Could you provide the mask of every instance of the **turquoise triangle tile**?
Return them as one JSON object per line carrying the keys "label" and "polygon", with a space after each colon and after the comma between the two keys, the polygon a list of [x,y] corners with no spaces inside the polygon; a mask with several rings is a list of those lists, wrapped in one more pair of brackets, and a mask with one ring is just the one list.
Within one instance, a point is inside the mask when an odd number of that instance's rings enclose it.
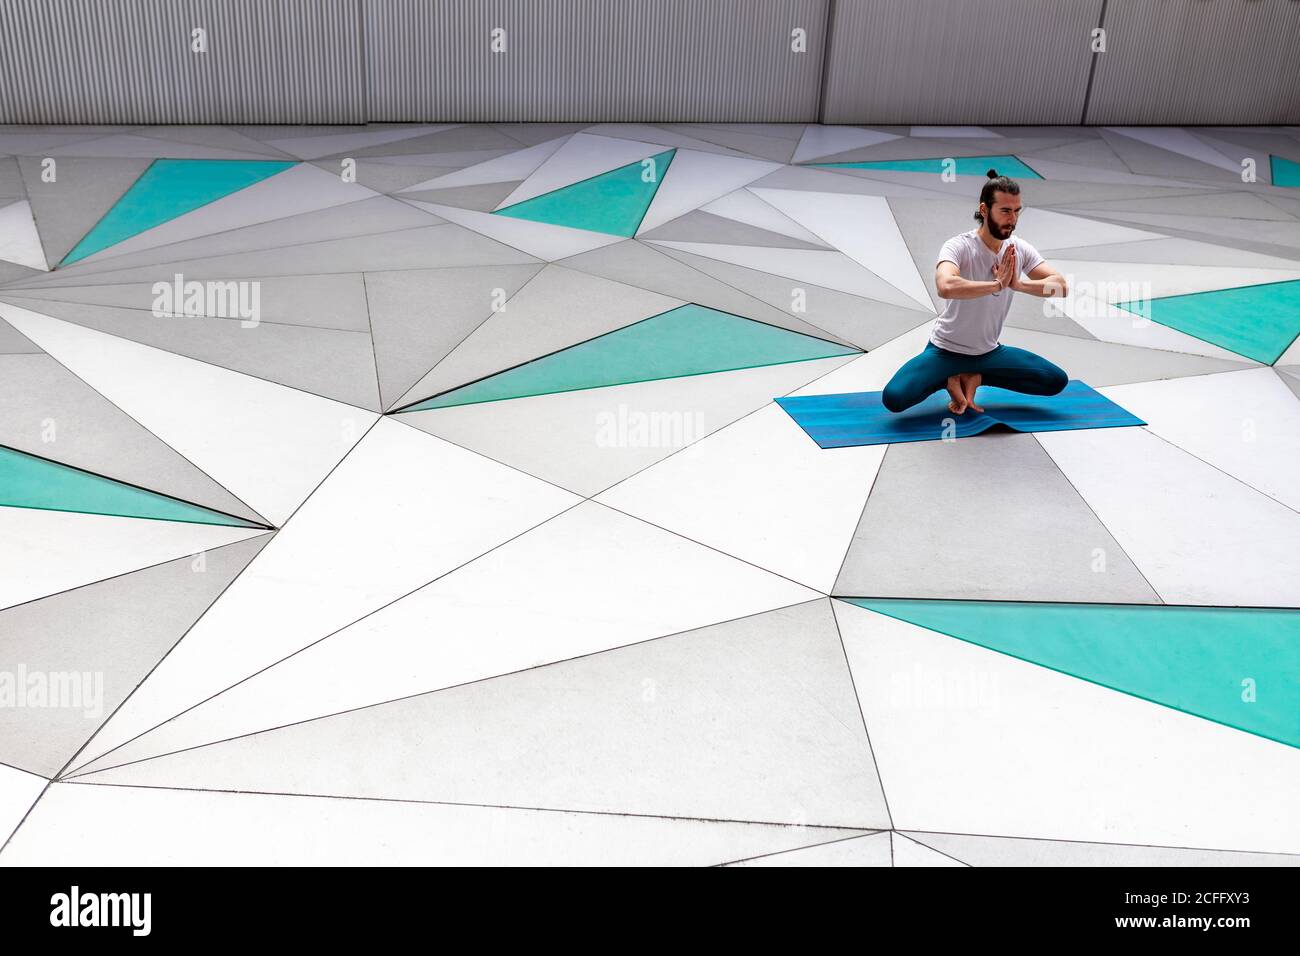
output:
{"label": "turquoise triangle tile", "polygon": [[987,155],[985,156],[911,159],[900,160],[845,162],[825,162],[801,164],[822,167],[872,169],[912,172],[943,173],[946,160],[951,159],[955,164],[954,174],[985,178],[990,167],[996,168],[998,174],[1021,179],[1039,179],[1043,177],[1014,155]]}
{"label": "turquoise triangle tile", "polygon": [[1270,154],[1270,173],[1273,186],[1292,187],[1300,187],[1300,163],[1275,155]]}
{"label": "turquoise triangle tile", "polygon": [[64,258],[60,264],[70,264],[191,211],[261,181],[294,165],[294,161],[172,159],[157,159]]}
{"label": "turquoise triangle tile", "polygon": [[1117,307],[1265,364],[1272,364],[1282,355],[1300,332],[1300,280],[1285,281],[1121,303],[1115,303]]}
{"label": "turquoise triangle tile", "polygon": [[604,233],[630,237],[635,234],[670,165],[676,149],[669,149],[654,156],[654,178],[650,183],[643,180],[643,159],[497,210],[495,214]]}
{"label": "turquoise triangle tile", "polygon": [[1295,747],[1300,747],[1300,611],[1290,609],[1143,605],[1036,603],[846,598],[849,603],[1096,684]]}
{"label": "turquoise triangle tile", "polygon": [[780,364],[858,353],[860,350],[702,306],[690,303],[399,410],[413,411]]}
{"label": "turquoise triangle tile", "polygon": [[142,518],[212,525],[256,528],[260,525],[161,494],[126,484],[70,466],[0,446],[0,506]]}

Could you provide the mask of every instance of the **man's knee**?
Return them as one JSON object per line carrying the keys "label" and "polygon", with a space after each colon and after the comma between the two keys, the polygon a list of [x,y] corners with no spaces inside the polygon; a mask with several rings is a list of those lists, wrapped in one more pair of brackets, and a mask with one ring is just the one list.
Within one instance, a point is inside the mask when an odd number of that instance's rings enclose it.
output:
{"label": "man's knee", "polygon": [[1045,386],[1047,390],[1045,394],[1054,395],[1064,390],[1069,380],[1068,374],[1062,369],[1056,366],[1052,366],[1045,376]]}
{"label": "man's knee", "polygon": [[901,412],[908,407],[900,390],[887,385],[882,393],[881,398],[882,405],[889,411],[895,413]]}

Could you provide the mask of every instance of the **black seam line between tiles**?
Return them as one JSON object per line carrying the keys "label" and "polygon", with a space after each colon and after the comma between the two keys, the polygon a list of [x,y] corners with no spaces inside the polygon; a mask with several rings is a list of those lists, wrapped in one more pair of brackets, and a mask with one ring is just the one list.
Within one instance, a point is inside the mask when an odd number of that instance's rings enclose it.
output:
{"label": "black seam line between tiles", "polygon": [[47,781],[44,787],[24,813],[17,823],[9,833],[4,841],[0,846],[0,856],[3,856],[3,854],[14,837],[49,790],[53,783],[52,779]]}
{"label": "black seam line between tiles", "polygon": [[864,518],[875,485],[883,469],[890,450],[894,445],[890,442],[886,446],[874,471],[856,523],[851,533],[831,586],[832,590],[831,597],[843,573],[847,558],[852,551]]}
{"label": "black seam line between tiles", "polygon": [[[672,153],[667,165],[666,171],[659,175],[659,179],[649,202],[646,203],[629,238],[634,238],[641,229],[645,219],[667,176],[671,171],[672,161],[676,158],[677,146],[673,146],[666,150],[661,150],[661,153],[667,151]],[[653,159],[655,157],[645,157],[639,162],[644,163],[646,158]]]}
{"label": "black seam line between tiles", "polygon": [[[140,679],[132,689],[94,731],[68,759],[55,777],[61,777],[71,768],[75,769],[74,762],[134,694],[142,686],[161,664],[203,618],[206,614],[254,562],[250,560],[230,580],[218,593],[210,604],[196,617],[171,646]],[[360,437],[313,488],[304,499],[285,520],[285,526],[301,508],[333,473],[355,450],[378,422],[377,417]],[[115,749],[131,741],[126,741]]]}
{"label": "black seam line between tiles", "polygon": [[362,271],[361,276],[363,295],[363,302],[366,314],[368,332],[363,334],[368,334],[369,349],[375,374],[376,395],[378,399],[378,412],[382,414],[385,402],[379,368],[378,356],[374,338],[374,330],[368,293],[368,286],[366,280],[366,274]]}
{"label": "black seam line between tiles", "polygon": [[[250,142],[270,150],[265,154],[260,154],[250,149],[240,149],[233,147],[223,147],[186,140],[171,140],[143,133],[134,133],[133,136],[174,146],[185,145],[204,149],[223,150],[250,153],[259,158],[274,161],[290,160],[296,163],[303,161],[271,145],[245,137]],[[243,135],[227,126],[212,126],[211,128],[226,130],[237,136]],[[114,159],[151,158],[149,157],[128,157],[83,157],[81,158]],[[156,158],[198,158],[223,159],[227,157],[152,157]]]}
{"label": "black seam line between tiles", "polygon": [[[516,370],[570,350],[628,330],[634,327],[690,305],[708,309],[725,315],[794,334],[803,334],[805,338],[812,338],[818,341],[828,341],[801,333],[797,333],[769,323],[706,306],[688,300],[681,305],[672,307],[622,326],[577,342],[561,346],[553,350],[508,367],[491,372],[465,383],[449,388],[417,401],[400,406],[384,414],[398,414],[410,409],[414,406],[468,387],[503,374]],[[790,364],[811,359],[797,359],[773,364]],[[848,346],[859,354],[865,354],[865,350],[856,347]],[[846,347],[834,342],[826,343],[841,348]],[[690,376],[667,376],[664,378],[677,378]],[[567,389],[564,391],[586,390],[585,389]],[[646,381],[661,381],[665,379],[652,379]],[[695,374],[711,374],[710,372],[694,373]],[[616,384],[639,384],[637,383],[612,383]],[[536,397],[534,396],[516,396],[520,397]],[[490,320],[490,315],[484,322]]]}
{"label": "black seam line between tiles", "polygon": [[[145,487],[128,481],[103,474],[0,443],[0,449],[12,451],[24,456],[86,475],[104,480],[189,506],[202,509],[216,515],[233,519],[242,523],[238,526],[252,530],[273,531],[277,529],[272,525],[255,522],[250,519]],[[120,517],[141,520],[162,520],[170,523],[202,525],[209,527],[232,527],[231,525],[174,518],[158,518],[145,515],[118,515],[104,512],[17,505],[0,502],[4,507],[16,507],[33,510],[52,511],[110,517]]]}
{"label": "black seam line between tiles", "polygon": [[880,829],[870,832],[862,833],[811,844],[763,853],[752,856],[734,859],[712,865],[718,867],[732,866],[756,860],[761,860],[781,856],[785,856],[807,850],[818,849],[852,841],[857,841],[892,833],[890,829]]}
{"label": "black seam line between tiles", "polygon": [[[938,189],[871,175],[872,170],[854,168],[851,172],[842,167],[817,166],[816,162],[833,161],[828,159],[789,165],[793,168],[806,169],[823,176],[831,177],[858,184],[858,189],[844,192],[843,195],[888,198],[887,194],[862,190],[861,185],[878,183],[922,191],[931,195],[925,196],[909,196],[893,197],[929,201],[931,197],[955,202],[966,201],[966,197],[958,196],[952,190]],[[786,189],[793,192],[823,192],[810,186],[795,187],[763,187]],[[910,175],[910,171],[879,170],[877,172]],[[763,185],[761,179],[740,188]],[[839,247],[833,247],[837,252]]]}
{"label": "black seam line between tiles", "polygon": [[[233,736],[106,766],[87,771],[82,768],[105,758],[130,743],[180,717],[237,686],[294,657],[351,626],[346,625],[231,685],[97,757],[75,768],[76,772],[67,775],[63,770],[55,777],[60,780],[71,780],[122,767],[222,744],[387,705],[464,688],[498,679],[522,675],[538,669],[557,666],[670,638],[721,625],[730,624],[825,599],[819,596],[787,605],[766,609],[726,620],[712,622],[669,634],[656,635],[626,644],[601,649],[504,673],[484,676],[449,686],[411,693],[403,696],[356,706],[329,714],[315,716],[268,728],[264,728]],[[407,594],[394,599],[390,605],[411,595]],[[384,608],[379,608],[364,617],[368,617]]]}
{"label": "black seam line between tiles", "polygon": [[[1141,426],[1143,430],[1153,435],[1171,447],[1202,463],[1241,485],[1252,492],[1260,495],[1299,515],[1300,510],[1285,503],[1271,494],[1251,485],[1241,478],[1223,470],[1213,463],[1202,458],[1152,430],[1149,426]],[[1247,369],[1239,371],[1252,371],[1252,369]],[[1266,369],[1272,366],[1261,366]]]}
{"label": "black seam line between tiles", "polygon": [[[493,214],[507,210],[530,200],[540,198],[563,189],[565,189],[594,181],[610,173],[618,171],[627,167],[642,163],[647,158],[653,158],[649,156],[644,156],[639,159],[632,160],[609,169],[602,170],[584,178],[566,183],[553,189],[548,189],[538,193],[528,196],[523,199],[514,201],[507,206],[498,206],[496,209],[487,211],[479,210],[468,210],[479,212],[486,214]],[[669,151],[675,152],[679,147],[675,146],[671,146],[660,148],[659,144],[647,143],[646,145],[654,147],[658,153]],[[527,182],[527,178],[531,178],[531,175],[519,183]],[[541,223],[545,225],[555,225],[553,224]],[[590,134],[594,136],[600,134]],[[534,220],[524,220],[528,222]],[[607,234],[611,236],[617,234]],[[538,171],[534,169],[534,173]]]}
{"label": "black seam line between tiles", "polygon": [[8,768],[17,771],[34,778],[49,781],[50,779],[39,773],[6,761],[0,759],[0,767]]}
{"label": "black seam line between tiles", "polygon": [[[68,319],[59,319],[55,316],[51,316],[45,313],[39,312],[43,317],[50,318],[74,327],[82,331],[87,331],[107,336],[114,339],[134,345],[155,350],[176,357],[196,362],[226,371],[231,373],[260,381],[288,389],[323,400],[333,402],[337,404],[373,415],[381,415],[378,405],[379,397],[377,393],[375,397],[376,401],[376,408],[369,408],[365,406],[355,404],[338,397],[326,395],[310,391],[304,388],[267,378],[262,375],[256,374],[252,372],[228,367],[220,364],[216,362],[173,351],[169,348],[137,341],[136,339],[129,338],[123,335],[109,332],[103,332],[102,330],[83,325]],[[0,290],[0,318],[4,318],[3,305],[9,301],[9,297],[4,290]],[[69,367],[65,365],[63,366],[74,375],[78,374]],[[27,307],[14,304],[18,308],[25,308]],[[46,352],[53,358],[57,358],[50,353]],[[85,381],[80,376],[77,376],[79,380]],[[111,404],[117,405],[109,400]],[[37,310],[27,310],[36,312]]]}
{"label": "black seam line between tiles", "polygon": [[889,834],[890,868],[897,867],[896,861],[894,840],[896,831],[890,829]]}
{"label": "black seam line between tiles", "polygon": [[[255,515],[268,527],[273,527],[268,519],[220,482],[202,469],[189,458],[166,442],[102,393],[93,387],[74,371],[56,357],[47,352],[40,352],[43,356],[48,357],[83,386],[88,389],[113,409],[121,414],[156,441],[188,464],[197,472],[244,506],[251,514]],[[2,307],[0,308],[0,320],[4,319]],[[0,300],[0,307],[4,302]]]}
{"label": "black seam line between tiles", "polygon": [[[838,355],[828,355],[743,366],[666,375],[653,378],[601,383],[594,385],[582,385],[545,391],[460,402],[450,405],[417,410],[423,412],[435,412],[450,408],[460,408],[476,405],[498,404],[526,399],[595,391],[599,389],[643,385],[738,372],[748,372],[837,358],[853,359],[867,353],[860,349]],[[411,405],[384,414],[411,414]],[[484,380],[479,379],[464,386],[457,386],[442,394],[447,394]],[[558,353],[549,354],[525,361],[524,366]],[[487,379],[523,366],[515,366],[501,372],[488,374]],[[441,396],[432,396],[413,404],[420,404]],[[574,346],[569,346],[559,351],[566,351]]]}
{"label": "black seam line between tiles", "polygon": [[1255,605],[1179,604],[1103,601],[1067,601],[1042,599],[980,598],[926,597],[887,595],[872,596],[868,595],[842,595],[834,594],[828,596],[832,599],[847,602],[858,600],[923,602],[929,603],[948,602],[974,604],[1041,605],[1047,604],[1066,605],[1081,608],[1106,607],[1125,608],[1144,608],[1164,610],[1184,609],[1189,610],[1241,610],[1245,611],[1260,610],[1297,612],[1300,607],[1294,606]]}
{"label": "black seam line between tiles", "polygon": [[[62,299],[50,297],[24,296],[21,290],[2,289],[0,293],[0,302],[11,302],[19,305],[14,300],[24,300],[20,307],[54,318],[61,318],[40,308],[31,308],[33,304],[40,305],[77,306],[104,311],[121,310],[146,313],[151,316],[178,323],[191,322],[201,322],[207,320],[237,322],[249,321],[240,316],[229,316],[205,314],[197,315],[184,314],[156,316],[150,307],[84,301],[77,299]],[[371,335],[367,330],[348,329],[263,319],[258,319],[254,326],[268,325],[284,328],[294,328],[306,331],[348,333],[356,335]],[[75,320],[64,318],[60,321],[77,324],[87,320],[80,318]],[[85,325],[81,328],[89,328],[95,332],[104,330]],[[110,335],[123,336],[112,332],[104,332]],[[215,281],[241,281],[232,279]]]}
{"label": "black seam line between tiles", "polygon": [[[410,596],[434,583],[442,577],[454,572],[515,539],[534,530],[538,527],[552,521],[576,507],[585,503],[585,499],[575,502],[565,509],[537,524],[524,529],[517,534],[506,540],[499,543],[481,554],[472,557],[461,564],[453,568],[436,578],[422,584],[408,592],[397,596],[391,600],[359,617],[326,634],[304,646],[299,648],[286,656],[268,664],[251,674],[246,675],[233,683],[211,694],[207,697],[193,704],[181,711],[152,726],[93,758],[75,766],[72,770],[78,770],[90,764],[101,760],[138,739],[179,717],[249,680],[258,676],[265,671],[282,663],[300,654],[321,642],[356,624],[398,602]],[[65,766],[58,776],[62,778],[66,773],[71,764],[71,760]],[[111,721],[113,714],[100,725],[101,729]],[[150,675],[147,674],[137,685],[137,689]],[[88,740],[86,745],[83,745],[83,749],[91,742]],[[417,694],[408,696],[420,696]],[[130,694],[123,702],[130,697]],[[78,755],[74,755],[74,759]]]}
{"label": "black seam line between tiles", "polygon": [[[418,427],[406,418],[392,417],[392,421],[438,439],[470,453],[511,469],[534,480],[542,482],[567,493],[590,501],[621,483],[714,435],[748,417],[762,411],[772,403],[772,399],[764,399],[761,404],[730,422],[724,424],[625,476],[612,484],[586,495],[541,476],[527,471],[515,464],[499,459],[440,434]],[[797,387],[794,391],[805,388],[824,377],[838,370],[857,357],[850,355],[839,357],[847,360],[838,364]],[[811,361],[828,361],[837,357],[828,358]]]}
{"label": "black seam line between tiles", "polygon": [[142,789],[181,793],[212,793],[233,796],[264,796],[371,803],[400,804],[420,806],[462,807],[476,809],[565,814],[719,824],[734,824],[787,829],[816,830],[852,830],[865,831],[858,836],[869,836],[890,830],[847,824],[793,824],[789,822],[718,817],[698,817],[682,815],[639,813],[619,811],[477,803],[458,801],[442,801],[387,797],[351,796],[332,794],[237,790],[191,787],[169,787],[139,784],[121,784],[85,781],[75,785],[137,790]]}
{"label": "black seam line between tiles", "polygon": [[[754,415],[762,412],[774,404],[774,400],[770,399],[759,406],[698,439],[672,451],[667,455],[624,477],[588,497],[590,501],[648,470],[693,447],[706,439],[718,434],[725,429],[732,427]],[[787,397],[810,386],[861,357],[844,356],[849,360],[841,363],[779,397]]]}
{"label": "black seam line between tiles", "polygon": [[[1238,252],[1256,255],[1265,255],[1285,259],[1300,259],[1300,248],[1283,246],[1272,243],[1238,239],[1233,236],[1231,242],[1201,231],[1186,227],[1163,225],[1156,227],[1133,220],[1123,220],[1101,215],[1102,211],[1065,209],[1062,213],[1092,221],[1130,228],[1144,228],[1150,231],[1159,228],[1164,239],[1174,239],[1202,244],[1222,246]],[[1125,265],[1150,265],[1192,268],[1198,268],[1197,264],[1124,262]],[[1247,241],[1255,245],[1269,246],[1271,251],[1263,252],[1233,243]],[[1224,268],[1250,268],[1245,266],[1228,266]],[[1276,220],[1253,220],[1271,222]],[[1088,262],[1099,260],[1078,260]],[[1287,225],[1297,225],[1298,221]]]}
{"label": "black seam line between tiles", "polygon": [[[737,286],[726,280],[707,272],[695,263],[684,261],[669,253],[659,246],[660,240],[631,237],[631,241],[635,242],[643,248],[672,263],[694,271],[708,281],[728,289],[765,308],[769,308],[819,331],[826,336],[836,336],[833,332],[815,324],[804,317],[795,315],[761,298],[750,291]],[[670,298],[680,298],[660,290],[640,285],[621,279],[615,279],[597,272],[577,263],[570,264],[569,260],[575,259],[588,253],[576,253],[563,259],[556,260],[554,264],[594,277],[622,284],[635,289]],[[866,304],[889,305],[898,308],[904,308],[884,301],[832,288],[813,282],[806,282],[796,279],[788,279],[801,285],[857,299]],[[785,278],[771,273],[734,263],[724,262],[720,264],[733,266],[768,277]],[[674,249],[673,252],[708,260],[703,254]],[[836,341],[832,339],[824,339],[833,343],[853,348],[862,348],[846,341]],[[768,325],[773,323],[758,319],[750,319]],[[820,250],[828,253],[839,252],[834,249]],[[773,247],[749,247],[757,249]],[[747,316],[740,316],[744,318],[751,318]]]}
{"label": "black seam line between tiles", "polygon": [[[730,289],[766,308],[770,308],[821,332],[826,336],[835,336],[825,340],[853,348],[861,348],[833,332],[818,325],[804,316],[798,316],[761,298],[752,292],[735,285],[728,281],[706,271],[698,263],[685,261],[665,250],[672,247],[660,248],[660,240],[648,240],[634,239],[645,248],[656,253],[671,262],[695,271],[709,281]],[[797,284],[793,287],[807,287],[853,298],[859,300],[865,304],[875,304],[884,305],[908,311],[914,311],[907,307],[861,295],[836,289],[813,282],[781,276],[777,276],[749,266],[717,260],[712,260],[700,253],[672,248],[672,252],[711,262],[717,262],[721,265],[728,265],[767,277],[784,279]],[[816,250],[848,257],[837,249],[832,248],[825,250]],[[930,319],[934,318],[938,313],[932,307],[928,313]],[[920,314],[927,315],[926,309],[914,309]],[[569,268],[581,269],[581,266],[575,266]],[[757,249],[770,247],[750,247]],[[644,290],[654,292],[653,288]],[[631,285],[636,286],[630,283],[623,283]],[[752,321],[763,321],[755,319]]]}
{"label": "black seam line between tiles", "polygon": [[51,598],[67,595],[73,592],[141,572],[152,570],[179,561],[190,561],[199,554],[211,554],[232,547],[236,547],[270,532],[264,531],[257,534],[253,534],[239,540],[166,559],[138,568],[134,568],[101,578],[31,598],[18,603],[0,608],[0,623],[4,620],[5,614],[10,611]]}
{"label": "black seam line between tiles", "polygon": [[[425,372],[396,398],[394,404],[398,403],[447,360],[483,326],[500,312],[489,308],[487,314],[478,322]],[[502,311],[523,292],[535,280],[552,264],[545,262],[519,264],[518,268],[537,266],[529,277],[525,279],[505,301]],[[390,407],[384,414],[393,414],[395,410]],[[418,403],[427,399],[421,399],[402,407]]]}
{"label": "black seam line between tiles", "polygon": [[1164,604],[1164,598],[1147,577],[1138,564],[1123,546],[1102,518],[1050,452],[1049,448],[1042,443],[1038,436],[1037,432],[1022,433],[1032,436],[1041,453],[1052,465],[1060,477],[1089,511],[1097,525],[1106,535],[1141,578],[1144,584],[1156,598],[1158,604]]}
{"label": "black seam line between tiles", "polygon": [[[447,220],[437,219],[436,214],[411,206],[418,212],[435,217],[435,221],[393,229],[383,229],[373,232],[341,236],[295,243],[149,262],[117,263],[115,267],[88,271],[77,268],[83,263],[98,265],[114,265],[114,260],[128,256],[159,252],[187,242],[205,242],[209,239],[247,229],[257,228],[273,223],[282,224],[289,220],[331,210],[340,210],[357,203],[374,201],[382,196],[378,195],[346,203],[272,220],[239,226],[187,240],[94,260],[89,257],[67,267],[58,268],[37,275],[44,278],[83,278],[91,276],[111,275],[130,269],[159,269],[201,262],[212,264],[234,256],[269,255],[285,250],[295,250],[331,242],[343,242],[396,234],[419,229],[428,229],[445,226],[460,226]],[[408,270],[361,270],[351,268],[334,273],[276,273],[274,276],[333,275],[363,271],[412,271]],[[106,285],[141,283],[149,279],[131,278],[120,282],[83,282],[79,284]],[[54,288],[73,283],[44,282],[29,286],[33,288]],[[13,283],[5,283],[0,288],[8,289],[20,288]],[[485,265],[503,265],[520,263],[488,263]],[[524,256],[529,254],[508,247]],[[212,266],[207,265],[200,269],[200,273]],[[246,275],[242,278],[262,278]],[[449,266],[443,268],[456,268],[465,266]],[[398,197],[385,197],[399,201]]]}
{"label": "black seam line between tiles", "polygon": [[856,688],[856,683],[833,601],[827,598],[827,608],[833,621],[843,657],[844,667],[849,679],[855,702],[857,706],[872,763],[885,807],[886,816],[892,829],[894,823],[883,779],[876,759],[860,697]]}
{"label": "black seam line between tiles", "polygon": [[[1088,76],[1085,86],[1085,94],[1079,121],[1080,126],[1086,126],[1091,95],[1098,57],[1103,54],[1093,51],[1090,56]],[[1107,0],[1102,0],[1096,27],[1103,30],[1107,4]]]}
{"label": "black seam line between tiles", "polygon": [[1040,837],[1020,836],[1009,834],[993,834],[945,831],[929,831],[914,829],[898,830],[905,836],[912,833],[923,835],[967,836],[995,840],[1074,844],[1105,847],[1126,847],[1142,849],[1160,849],[1193,852],[1261,854],[1291,858],[1299,856],[1283,851],[1268,851],[1148,844],[1086,840],[1078,840],[1056,837]]}
{"label": "black seam line between tiles", "polygon": [[250,161],[283,161],[290,158],[294,163],[303,161],[281,153],[279,155],[258,153],[251,150],[217,146],[183,140],[170,140],[141,133],[111,135],[129,135],[135,138],[144,139],[174,148],[186,146],[208,151],[242,153],[247,155],[237,157],[223,156],[183,156],[179,155],[137,156],[123,155],[84,157],[52,157],[56,159],[63,158],[110,159],[144,159],[211,160],[220,161],[227,160],[235,162]]}
{"label": "black seam line between tiles", "polygon": [[[69,256],[85,241],[112,212],[122,200],[146,176],[158,161],[158,158],[140,157],[138,158],[149,158],[149,163],[114,202],[83,232],[81,237],[57,263],[46,263],[51,266],[50,272],[56,270],[62,263]],[[79,261],[90,257],[88,256],[83,256]],[[54,157],[56,161],[56,166],[59,157]],[[88,255],[94,255],[93,252]]]}
{"label": "black seam line between tiles", "polygon": [[972,866],[972,865],[951,855],[951,854],[931,846],[913,838],[906,833],[896,830],[890,832],[916,845],[929,850],[964,866]]}
{"label": "black seam line between tiles", "polygon": [[[1100,202],[1114,203],[1121,200],[1108,199],[1091,203],[1070,200],[1051,204],[1063,207],[1062,214],[1078,216],[1150,232],[1154,232],[1181,227],[1188,232],[1199,233],[1205,237],[1196,241],[1233,248],[1245,252],[1254,251],[1246,247],[1233,245],[1232,243],[1254,241],[1237,237],[1207,232],[1205,225],[1161,224],[1157,225],[1136,220],[1104,218],[1107,213],[1123,216],[1127,211],[1110,206],[1098,206]],[[1243,223],[1273,223],[1295,227],[1300,220],[1234,216],[1213,217],[1207,213],[1128,210],[1129,214],[1195,219],[1217,218]],[[1211,189],[1192,194],[1181,194],[1172,196],[1134,197],[1133,201],[1144,201],[1148,199],[1201,199],[1220,196],[1235,197],[1240,192]],[[1171,263],[1155,263],[1193,268],[1197,264]],[[1164,232],[1159,238],[1182,238]]]}

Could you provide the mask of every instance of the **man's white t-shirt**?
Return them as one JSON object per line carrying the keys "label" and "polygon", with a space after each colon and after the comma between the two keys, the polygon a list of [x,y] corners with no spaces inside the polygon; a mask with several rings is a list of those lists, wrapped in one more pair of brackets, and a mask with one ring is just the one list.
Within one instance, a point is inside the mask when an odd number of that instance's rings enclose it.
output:
{"label": "man's white t-shirt", "polygon": [[[930,341],[946,350],[969,355],[981,355],[997,347],[1000,333],[1010,307],[1013,291],[1008,287],[995,294],[989,294],[969,299],[947,299],[944,311],[937,317],[930,334]],[[995,260],[1005,253],[1008,242],[1015,245],[1019,272],[1028,273],[1044,260],[1035,248],[1015,235],[1002,242],[998,254],[991,251],[981,239],[977,228],[948,239],[943,245],[936,263],[949,260],[957,265],[961,276],[966,279],[986,281],[994,278],[992,270]]]}

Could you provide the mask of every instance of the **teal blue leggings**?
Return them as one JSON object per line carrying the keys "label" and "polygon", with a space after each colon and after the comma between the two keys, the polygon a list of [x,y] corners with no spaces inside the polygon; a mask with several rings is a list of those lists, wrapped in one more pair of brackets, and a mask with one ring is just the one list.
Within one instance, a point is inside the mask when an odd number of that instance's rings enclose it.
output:
{"label": "teal blue leggings", "polygon": [[926,348],[903,365],[888,382],[882,394],[882,404],[891,412],[900,412],[920,402],[933,393],[945,389],[948,377],[965,372],[980,372],[983,384],[1035,395],[1054,395],[1063,390],[1068,382],[1068,374],[1058,366],[1030,351],[1000,344],[990,351],[979,355],[967,355],[943,349],[928,341]]}

